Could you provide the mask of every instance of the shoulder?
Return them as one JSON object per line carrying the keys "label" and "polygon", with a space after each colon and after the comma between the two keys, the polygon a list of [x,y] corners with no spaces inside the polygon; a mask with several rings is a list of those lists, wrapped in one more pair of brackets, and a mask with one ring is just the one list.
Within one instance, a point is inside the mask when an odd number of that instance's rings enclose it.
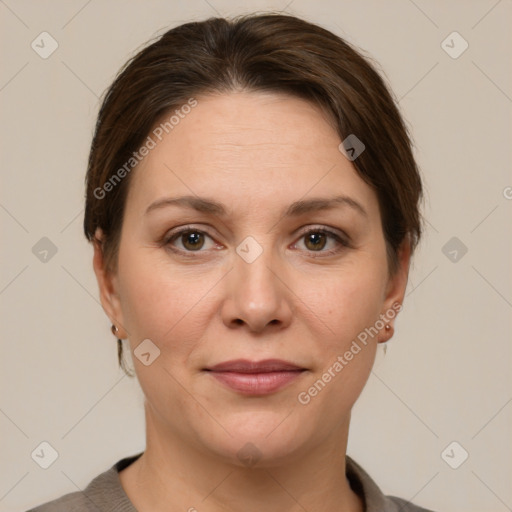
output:
{"label": "shoulder", "polygon": [[378,486],[363,468],[347,455],[346,460],[346,475],[354,492],[358,494],[364,499],[365,505],[365,512],[434,512],[432,511],[415,505],[410,502],[398,497],[384,495]]}
{"label": "shoulder", "polygon": [[71,493],[31,509],[26,512],[67,512],[71,510],[78,512],[87,512],[92,511],[97,512],[102,509],[97,507],[89,501],[83,491]]}
{"label": "shoulder", "polygon": [[73,492],[51,501],[43,504],[31,509],[26,512],[68,512],[71,510],[74,512],[99,512],[115,510],[118,512],[137,512],[122,488],[119,477],[119,472],[139,457],[141,454],[121,459],[115,464],[111,468],[95,477],[83,491]]}
{"label": "shoulder", "polygon": [[389,507],[384,510],[391,512],[435,512],[431,510],[423,508],[413,504],[412,503],[401,498],[396,497],[392,496],[385,496],[385,500]]}

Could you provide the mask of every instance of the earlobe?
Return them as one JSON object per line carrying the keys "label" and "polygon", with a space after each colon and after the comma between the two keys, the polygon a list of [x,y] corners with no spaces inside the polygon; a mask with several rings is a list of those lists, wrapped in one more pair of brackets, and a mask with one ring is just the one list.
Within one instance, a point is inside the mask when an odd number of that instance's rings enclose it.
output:
{"label": "earlobe", "polygon": [[93,242],[94,249],[93,262],[93,266],[98,284],[101,304],[110,321],[118,327],[118,337],[122,339],[127,338],[127,333],[123,326],[124,322],[121,306],[118,293],[117,276],[108,269],[105,262],[102,244],[103,236],[100,228],[97,228]]}

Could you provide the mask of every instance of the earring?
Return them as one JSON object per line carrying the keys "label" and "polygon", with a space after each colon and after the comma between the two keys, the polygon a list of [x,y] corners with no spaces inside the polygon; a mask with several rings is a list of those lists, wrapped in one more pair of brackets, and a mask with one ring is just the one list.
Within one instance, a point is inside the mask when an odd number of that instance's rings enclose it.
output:
{"label": "earring", "polygon": [[126,367],[123,356],[123,340],[118,337],[119,329],[115,324],[112,324],[111,329],[112,334],[117,338],[117,349],[118,361],[119,367],[123,370],[125,374],[131,377],[135,376],[134,372]]}
{"label": "earring", "polygon": [[387,335],[388,336],[386,340],[381,341],[381,343],[385,344],[383,346],[384,355],[386,355],[387,349],[387,343],[392,336],[393,334],[392,327],[388,324],[386,324],[385,327],[385,331]]}
{"label": "earring", "polygon": [[[384,356],[386,356],[387,350],[387,341],[388,341],[387,339],[384,343],[383,348]],[[390,325],[386,323],[385,328],[386,333],[389,333],[391,329]]]}
{"label": "earring", "polygon": [[112,334],[117,338],[117,344],[118,360],[121,367],[122,367],[122,354],[123,350],[122,341],[118,336],[119,331],[118,327],[114,324],[112,324],[111,329]]}

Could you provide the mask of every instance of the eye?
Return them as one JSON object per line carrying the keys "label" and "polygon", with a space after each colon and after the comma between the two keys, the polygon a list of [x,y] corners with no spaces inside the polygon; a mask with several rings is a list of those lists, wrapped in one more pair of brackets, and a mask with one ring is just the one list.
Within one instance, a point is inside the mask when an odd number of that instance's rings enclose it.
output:
{"label": "eye", "polygon": [[[179,253],[185,254],[205,252],[209,249],[217,249],[222,248],[213,239],[209,234],[204,231],[188,226],[169,234],[163,241],[163,245],[167,246],[172,250]],[[337,253],[345,248],[349,247],[349,243],[340,235],[335,232],[325,228],[311,228],[301,233],[300,238],[303,243],[307,252],[312,253],[319,253],[319,256],[326,256]],[[293,247],[296,247],[301,242],[296,242]]]}
{"label": "eye", "polygon": [[[307,251],[320,253],[323,255],[328,255],[337,253],[345,248],[349,247],[349,243],[341,236],[334,232],[324,228],[314,228],[306,231],[301,234],[300,240],[304,240],[304,245]],[[298,245],[298,242],[293,245]],[[323,250],[326,248],[327,246],[327,250]]]}
{"label": "eye", "polygon": [[[208,249],[217,246],[213,240],[206,232],[196,229],[188,227],[175,232],[168,236],[164,242],[166,246],[172,246],[182,252],[203,252],[200,250],[204,248]],[[211,240],[209,245],[206,240]]]}

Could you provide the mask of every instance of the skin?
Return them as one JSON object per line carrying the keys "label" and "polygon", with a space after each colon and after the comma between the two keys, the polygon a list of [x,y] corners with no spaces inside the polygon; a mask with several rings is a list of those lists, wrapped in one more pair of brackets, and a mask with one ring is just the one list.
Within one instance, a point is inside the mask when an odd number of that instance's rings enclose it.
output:
{"label": "skin", "polygon": [[[389,276],[378,202],[375,193],[357,174],[351,162],[338,149],[340,138],[319,108],[301,99],[270,93],[234,92],[197,98],[198,104],[149,154],[133,173],[124,216],[116,272],[107,272],[99,245],[95,244],[94,265],[104,310],[133,350],[146,338],[160,349],[160,356],[147,367],[133,356],[136,373],[144,393],[147,436],[145,454],[119,474],[126,493],[139,511],[167,511],[196,509],[200,512],[229,511],[363,511],[363,504],[343,476],[351,409],[369,377],[378,342],[388,341],[394,331],[382,329],[306,406],[298,403],[297,394],[308,390],[350,345],[357,335],[397,303],[403,303],[411,252],[405,243],[399,254],[399,271]],[[258,361],[272,357],[292,362],[308,370],[279,391],[265,396],[244,396],[224,386],[203,369],[216,363],[241,358]],[[228,213],[222,217],[179,206],[160,207],[145,215],[148,206],[159,199],[183,195],[201,196],[223,203]],[[294,201],[336,196],[350,196],[364,208],[366,216],[346,204],[293,217],[284,216],[285,209]],[[235,250],[248,235],[254,238],[264,251],[254,262],[248,264]],[[326,228],[350,241],[346,247],[330,236],[316,246],[302,231]],[[166,245],[160,240],[187,225],[206,234],[194,245],[181,235]],[[257,448],[260,459],[251,468],[236,455],[248,441]]]}

